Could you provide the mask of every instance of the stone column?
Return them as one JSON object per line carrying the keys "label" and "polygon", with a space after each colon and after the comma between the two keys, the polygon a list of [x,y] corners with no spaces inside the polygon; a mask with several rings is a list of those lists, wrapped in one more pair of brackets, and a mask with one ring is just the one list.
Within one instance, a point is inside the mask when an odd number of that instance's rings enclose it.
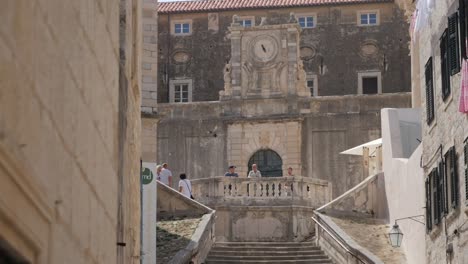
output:
{"label": "stone column", "polygon": [[299,33],[297,27],[289,27],[287,30],[288,34],[287,35],[287,39],[288,61],[288,95],[297,95],[296,83],[297,85],[297,70],[298,66],[299,46]]}
{"label": "stone column", "polygon": [[232,24],[230,29],[231,31],[231,75],[232,97],[235,98],[241,98],[241,70],[242,72],[241,63],[241,43],[240,24]]}

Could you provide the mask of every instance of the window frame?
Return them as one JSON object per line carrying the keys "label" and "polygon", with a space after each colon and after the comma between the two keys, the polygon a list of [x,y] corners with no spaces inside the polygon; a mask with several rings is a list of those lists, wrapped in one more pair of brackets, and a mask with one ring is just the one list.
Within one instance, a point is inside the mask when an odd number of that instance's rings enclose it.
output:
{"label": "window frame", "polygon": [[[368,77],[377,77],[377,93],[375,94],[382,94],[382,83],[381,72],[379,71],[368,71],[364,72],[358,72],[358,93],[359,95],[363,95],[363,78]],[[368,94],[371,95],[373,94]]]}
{"label": "window frame", "polygon": [[[192,34],[192,20],[190,19],[185,19],[183,20],[175,20],[171,21],[171,35],[178,36],[188,36]],[[187,33],[182,32],[180,33],[176,33],[176,26],[177,24],[181,24],[182,26],[182,30],[184,24],[188,24],[189,26],[189,32]]]}
{"label": "window frame", "polygon": [[[297,22],[301,27],[303,29],[307,29],[316,28],[317,24],[317,14],[315,13],[299,13],[301,14],[296,14]],[[309,18],[309,17],[313,19],[313,23],[312,27],[306,27],[308,26],[302,27],[300,24],[299,20],[302,18]],[[307,26],[307,21],[305,23]]]}
{"label": "window frame", "polygon": [[[170,80],[169,102],[170,103],[178,103],[176,104],[183,103],[188,103],[192,102],[193,95],[192,80],[193,79],[177,79],[173,80]],[[183,85],[186,84],[188,85],[188,102],[175,102],[175,95],[176,91],[175,90],[176,86],[181,85]]]}
{"label": "window frame", "polygon": [[[247,28],[254,27],[255,25],[255,16],[240,16],[239,19],[239,23],[242,27]],[[248,27],[245,26],[245,22],[246,20],[250,20],[251,21],[251,25]]]}
{"label": "window frame", "polygon": [[310,89],[310,87],[308,85],[308,81],[313,81],[314,83],[314,89],[312,94],[311,92],[311,97],[317,97],[318,95],[318,76],[314,74],[307,74],[306,79],[306,86],[309,91]]}
{"label": "window frame", "polygon": [[455,209],[459,206],[460,202],[460,192],[458,172],[458,167],[457,165],[458,161],[456,152],[455,147],[451,147],[444,155],[444,173],[446,176],[446,187],[447,207],[447,211]]}
{"label": "window frame", "polygon": [[[380,10],[363,10],[357,12],[357,25],[360,26],[364,27],[375,26],[379,26],[380,24]],[[371,14],[375,14],[376,16],[376,23],[374,24],[370,24],[370,16]],[[367,15],[367,24],[363,24],[361,19],[362,15]]]}

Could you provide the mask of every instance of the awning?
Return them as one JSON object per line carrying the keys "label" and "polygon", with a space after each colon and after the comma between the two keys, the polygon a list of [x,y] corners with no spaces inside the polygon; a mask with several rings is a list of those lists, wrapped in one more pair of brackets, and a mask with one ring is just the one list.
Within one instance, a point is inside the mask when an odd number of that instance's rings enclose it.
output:
{"label": "awning", "polygon": [[363,148],[365,147],[369,148],[369,155],[374,157],[376,148],[382,145],[382,138],[380,138],[375,140],[374,140],[355,147],[344,151],[339,154],[356,155],[363,155]]}

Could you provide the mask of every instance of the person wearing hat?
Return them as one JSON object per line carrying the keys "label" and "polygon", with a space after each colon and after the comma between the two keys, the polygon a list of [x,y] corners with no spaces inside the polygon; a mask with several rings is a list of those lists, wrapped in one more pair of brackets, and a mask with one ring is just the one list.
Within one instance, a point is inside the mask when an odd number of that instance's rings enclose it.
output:
{"label": "person wearing hat", "polygon": [[230,177],[238,177],[238,175],[235,171],[235,169],[236,167],[232,165],[230,166],[229,167],[229,171],[225,173],[224,177],[225,176]]}

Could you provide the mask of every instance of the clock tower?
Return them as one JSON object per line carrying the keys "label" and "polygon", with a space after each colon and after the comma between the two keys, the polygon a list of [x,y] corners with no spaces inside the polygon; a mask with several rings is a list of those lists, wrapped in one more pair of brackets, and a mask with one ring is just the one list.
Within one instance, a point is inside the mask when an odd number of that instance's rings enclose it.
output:
{"label": "clock tower", "polygon": [[310,92],[306,87],[306,83],[305,74],[299,54],[299,35],[301,30],[300,26],[296,23],[276,25],[266,25],[266,20],[262,18],[262,23],[258,26],[248,27],[244,27],[239,24],[237,20],[237,16],[234,16],[233,21],[229,29],[231,36],[231,59],[224,69],[224,79],[225,83],[224,90],[220,92],[220,100],[238,99],[273,98],[279,98],[289,96],[310,97]]}

